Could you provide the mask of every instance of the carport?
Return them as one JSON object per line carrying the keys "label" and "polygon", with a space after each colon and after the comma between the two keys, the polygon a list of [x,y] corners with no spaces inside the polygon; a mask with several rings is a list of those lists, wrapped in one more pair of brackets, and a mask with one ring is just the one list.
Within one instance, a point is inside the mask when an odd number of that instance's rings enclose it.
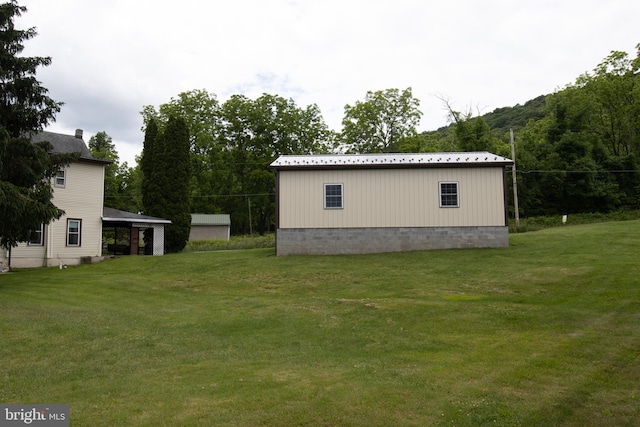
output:
{"label": "carport", "polygon": [[[103,240],[104,242],[105,231],[113,229],[114,233],[114,243],[108,244],[106,250],[114,254],[131,255],[138,255],[140,250],[140,236],[141,232],[149,233],[151,237],[151,246],[145,246],[144,255],[164,255],[164,227],[168,224],[172,224],[170,220],[138,214],[106,207],[104,206],[102,220]],[[119,238],[128,242],[127,244],[118,243]],[[125,236],[122,235],[124,229]]]}

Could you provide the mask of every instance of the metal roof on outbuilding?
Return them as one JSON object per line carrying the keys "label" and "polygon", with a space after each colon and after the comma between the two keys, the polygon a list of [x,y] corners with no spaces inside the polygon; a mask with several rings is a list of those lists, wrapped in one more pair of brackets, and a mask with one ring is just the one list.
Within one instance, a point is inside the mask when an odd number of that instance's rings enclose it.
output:
{"label": "metal roof on outbuilding", "polygon": [[316,155],[284,155],[279,157],[269,166],[275,170],[285,169],[322,169],[345,168],[372,168],[439,167],[494,166],[502,166],[513,165],[513,160],[487,152],[446,152],[442,153],[406,153],[362,154],[344,155],[340,154]]}
{"label": "metal roof on outbuilding", "polygon": [[231,223],[229,214],[191,214],[192,219],[191,221],[191,225],[230,225]]}

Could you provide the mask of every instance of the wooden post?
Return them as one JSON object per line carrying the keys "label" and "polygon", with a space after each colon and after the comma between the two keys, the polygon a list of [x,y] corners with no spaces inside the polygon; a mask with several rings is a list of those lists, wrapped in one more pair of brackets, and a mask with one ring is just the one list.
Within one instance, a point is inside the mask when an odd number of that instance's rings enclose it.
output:
{"label": "wooden post", "polygon": [[138,255],[139,245],[139,228],[131,226],[130,239],[130,255]]}
{"label": "wooden post", "polygon": [[252,220],[251,209],[251,205],[250,198],[248,195],[248,206],[249,220],[250,232],[250,236],[253,237]]}

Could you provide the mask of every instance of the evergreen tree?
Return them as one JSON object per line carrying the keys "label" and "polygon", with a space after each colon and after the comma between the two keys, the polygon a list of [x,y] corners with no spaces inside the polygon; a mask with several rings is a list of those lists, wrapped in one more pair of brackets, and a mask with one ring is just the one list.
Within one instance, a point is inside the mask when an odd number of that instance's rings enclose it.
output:
{"label": "evergreen tree", "polygon": [[144,106],[141,112],[145,125],[153,119],[161,127],[165,125],[170,116],[181,117],[186,121],[190,132],[191,160],[191,169],[192,175],[190,193],[196,198],[192,200],[192,209],[198,212],[207,213],[215,211],[214,199],[209,197],[212,190],[217,184],[216,169],[220,154],[220,148],[217,144],[215,135],[218,124],[217,116],[219,107],[216,95],[203,90],[193,90],[181,93],[176,97],[172,97],[168,103],[161,104],[157,109],[150,105]]}
{"label": "evergreen tree", "polygon": [[2,47],[0,51],[0,123],[13,138],[24,136],[28,133],[41,130],[44,126],[53,121],[62,104],[51,99],[48,95],[48,90],[42,86],[35,76],[37,67],[50,65],[51,57],[19,57],[24,48],[23,43],[37,35],[35,28],[24,30],[15,29],[13,20],[27,10],[25,6],[20,6],[14,0],[0,5],[0,43]]}
{"label": "evergreen tree", "polygon": [[[158,131],[157,125],[153,119],[148,122],[145,134],[144,150],[141,162],[141,168],[143,175],[143,202],[145,214],[170,219],[173,223],[165,228],[165,248],[167,252],[178,252],[184,248],[188,239],[191,220],[189,198],[189,188],[191,175],[189,133],[188,128],[184,119],[170,116],[162,132]],[[145,235],[145,241],[149,240]]]}
{"label": "evergreen tree", "polygon": [[39,229],[41,224],[60,218],[65,213],[52,203],[53,194],[51,180],[58,170],[75,159],[77,155],[49,155],[52,146],[46,142],[35,144],[30,143],[29,136],[42,130],[44,126],[53,121],[62,104],[51,99],[47,91],[35,77],[37,67],[50,65],[51,59],[47,57],[19,57],[24,48],[23,43],[36,35],[35,29],[19,30],[14,27],[14,19],[26,11],[26,7],[19,5],[13,0],[0,5],[0,219],[0,246],[7,248],[30,239],[34,229]]}
{"label": "evergreen tree", "polygon": [[145,136],[143,146],[143,151],[140,160],[140,170],[142,174],[142,181],[141,185],[142,189],[142,203],[145,214],[152,215],[151,211],[153,210],[153,201],[159,196],[152,179],[153,166],[154,162],[154,151],[156,147],[156,142],[158,135],[158,128],[155,120],[151,119],[147,124],[145,131]]}
{"label": "evergreen tree", "polygon": [[154,168],[156,179],[162,186],[164,195],[163,217],[171,220],[172,224],[165,228],[166,248],[168,252],[179,252],[185,247],[189,237],[191,219],[189,197],[190,175],[190,155],[189,132],[185,119],[170,116],[162,137],[162,149],[155,159]]}

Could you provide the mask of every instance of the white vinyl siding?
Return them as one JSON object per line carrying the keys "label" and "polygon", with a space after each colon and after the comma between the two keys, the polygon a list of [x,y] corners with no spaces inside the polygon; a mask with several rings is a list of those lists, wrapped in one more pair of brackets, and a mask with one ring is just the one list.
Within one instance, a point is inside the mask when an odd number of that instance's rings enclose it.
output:
{"label": "white vinyl siding", "polygon": [[[53,202],[56,206],[65,211],[65,215],[44,227],[43,246],[25,244],[21,244],[12,249],[12,266],[17,268],[24,267],[35,267],[44,265],[73,264],[79,263],[81,257],[89,257],[102,256],[102,220],[104,165],[100,163],[86,162],[74,162],[65,169],[65,188],[56,187],[54,176],[52,184],[54,192]],[[81,246],[67,246],[67,219],[78,219],[82,220],[80,240]]]}
{"label": "white vinyl siding", "polygon": [[[76,162],[66,169],[66,186],[64,191],[54,191],[54,203],[65,211],[65,216],[54,222],[55,229],[51,232],[50,253],[63,258],[78,258],[82,256],[92,256],[101,255],[102,239],[102,220],[104,165],[93,163]],[[82,219],[81,227],[80,246],[67,246],[67,219]]]}
{"label": "white vinyl siding", "polygon": [[[327,228],[372,227],[505,226],[504,176],[502,167],[458,168],[370,169],[304,170],[279,170],[279,228]],[[342,183],[344,191],[348,190],[349,198],[343,209],[324,209],[324,187],[325,183]],[[456,182],[458,187],[459,209],[440,209],[440,182]],[[459,199],[464,189],[464,203]]]}

